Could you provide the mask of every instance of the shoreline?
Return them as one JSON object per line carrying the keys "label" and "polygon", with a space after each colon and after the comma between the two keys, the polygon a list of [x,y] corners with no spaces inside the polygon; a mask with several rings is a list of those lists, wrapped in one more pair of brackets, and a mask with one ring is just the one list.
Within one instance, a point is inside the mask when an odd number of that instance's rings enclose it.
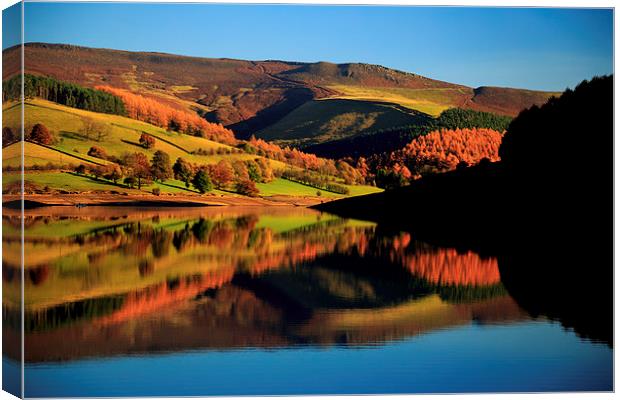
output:
{"label": "shoreline", "polygon": [[[258,206],[286,206],[307,207],[323,203],[325,199],[313,197],[280,196],[264,197],[225,196],[209,195],[202,196],[170,195],[159,196],[149,195],[124,195],[100,193],[81,193],[79,194],[28,194],[23,196],[25,209],[45,207],[98,207],[102,206],[113,207],[127,207],[178,208],[203,207]],[[22,196],[3,194],[2,199],[2,207],[10,209],[20,209]]]}

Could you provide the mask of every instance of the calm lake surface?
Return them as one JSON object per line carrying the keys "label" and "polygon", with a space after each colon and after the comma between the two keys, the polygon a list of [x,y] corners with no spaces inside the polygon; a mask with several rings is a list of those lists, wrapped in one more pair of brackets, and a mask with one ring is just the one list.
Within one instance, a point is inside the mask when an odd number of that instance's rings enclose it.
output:
{"label": "calm lake surface", "polygon": [[[253,208],[220,207],[193,209],[146,209],[91,207],[83,209],[47,208],[27,211],[25,222],[25,396],[47,397],[293,394],[424,393],[523,391],[608,391],[613,389],[613,350],[611,344],[577,334],[562,321],[552,321],[542,316],[534,317],[513,298],[503,284],[498,258],[417,241],[414,233],[384,230],[374,224],[293,207]],[[17,374],[18,334],[10,325],[19,326],[19,215],[3,211],[3,311],[5,315],[4,374]]]}

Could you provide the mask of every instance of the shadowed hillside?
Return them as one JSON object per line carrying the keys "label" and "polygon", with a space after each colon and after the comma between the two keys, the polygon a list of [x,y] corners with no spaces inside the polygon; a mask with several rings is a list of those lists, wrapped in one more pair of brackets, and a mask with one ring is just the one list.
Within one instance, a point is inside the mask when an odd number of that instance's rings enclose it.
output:
{"label": "shadowed hillside", "polygon": [[385,225],[404,226],[414,231],[417,237],[500,255],[500,267],[503,282],[511,295],[533,315],[543,314],[558,319],[581,334],[612,342],[613,144],[613,77],[607,76],[586,82],[543,105],[523,111],[510,125],[500,148],[501,162],[484,164],[422,179],[404,188],[345,201],[337,201],[315,207],[336,214],[377,221]]}
{"label": "shadowed hillside", "polygon": [[336,99],[332,100],[324,100],[307,102],[287,115],[276,123],[256,133],[257,137],[283,144],[290,144],[300,147],[324,142],[328,147],[333,141],[395,126],[412,125],[425,125],[430,118],[425,114],[416,112],[394,104]]}

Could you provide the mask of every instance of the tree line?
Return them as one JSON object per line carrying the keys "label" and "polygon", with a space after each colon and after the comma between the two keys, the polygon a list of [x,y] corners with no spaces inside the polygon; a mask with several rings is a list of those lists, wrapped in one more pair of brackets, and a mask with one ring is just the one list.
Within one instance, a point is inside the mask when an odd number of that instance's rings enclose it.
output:
{"label": "tree line", "polygon": [[368,175],[374,176],[375,182],[378,186],[387,188],[406,185],[410,180],[420,178],[425,175],[449,171],[461,166],[470,166],[485,160],[489,162],[499,161],[499,150],[502,140],[502,134],[495,130],[484,128],[458,129],[441,129],[416,138],[400,150],[371,157],[367,160],[362,158],[358,162],[362,162],[367,165]]}
{"label": "tree line", "polygon": [[[146,154],[139,152],[125,153],[120,157],[108,156],[104,149],[94,145],[87,153],[91,156],[110,161],[110,164],[93,166],[81,164],[74,169],[76,173],[82,175],[90,174],[97,179],[105,179],[117,183],[121,182],[130,188],[136,187],[140,190],[143,186],[150,185],[154,182],[164,183],[168,180],[173,178],[183,182],[187,189],[192,188],[203,194],[216,189],[230,191],[252,197],[258,196],[259,191],[255,184],[270,182],[274,177],[274,172],[267,160],[260,158],[242,161],[221,160],[217,164],[197,165],[179,157],[173,165],[167,152],[157,150],[150,161]],[[153,193],[159,196],[160,188],[154,188]]]}
{"label": "tree line", "polygon": [[328,179],[328,177],[337,177],[342,179],[347,184],[363,184],[365,180],[364,176],[351,165],[350,160],[335,160],[317,157],[315,154],[306,153],[295,148],[285,147],[281,147],[277,145],[252,136],[249,141],[243,144],[243,149],[246,153],[259,155],[267,158],[283,162],[289,165],[313,172],[321,176],[321,179]]}
{"label": "tree line", "polygon": [[[50,77],[37,76],[29,74],[23,75],[24,81],[24,95],[26,99],[37,97],[71,107],[96,112],[111,114],[126,116],[126,110],[123,101],[118,97],[104,91],[87,88],[74,84],[57,80]],[[21,81],[20,76],[15,76],[3,82],[3,101],[19,100],[21,95]]]}

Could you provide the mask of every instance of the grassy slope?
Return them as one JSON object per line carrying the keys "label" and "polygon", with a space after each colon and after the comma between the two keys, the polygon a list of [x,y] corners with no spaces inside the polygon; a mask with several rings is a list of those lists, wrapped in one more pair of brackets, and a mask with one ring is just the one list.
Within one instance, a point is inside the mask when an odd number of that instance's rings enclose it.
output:
{"label": "grassy slope", "polygon": [[[462,106],[466,99],[472,95],[471,89],[465,88],[426,88],[422,89],[382,87],[378,88],[346,85],[332,85],[327,87],[341,93],[330,98],[357,100],[376,101],[394,103],[413,110],[417,110],[433,116],[437,116],[443,111],[449,108]],[[398,124],[392,124],[392,126],[398,126]]]}
{"label": "grassy slope", "polygon": [[[59,165],[65,165],[71,163],[77,164],[81,163],[93,165],[106,163],[108,162],[83,154],[78,155],[83,159],[79,159],[69,154],[32,143],[25,142],[23,151],[24,153],[24,166],[27,168],[37,165],[44,165],[50,162]],[[20,143],[15,143],[3,149],[3,157],[2,161],[3,167],[19,167],[21,164],[21,155],[22,151]]]}
{"label": "grassy slope", "polygon": [[375,102],[332,99],[308,102],[293,111],[276,123],[267,128],[257,132],[256,136],[286,144],[291,143],[305,145],[325,142],[376,130],[399,126],[414,124],[423,119],[424,115],[404,110],[392,104],[384,104]]}
{"label": "grassy slope", "polygon": [[328,98],[387,102],[397,104],[410,109],[420,111],[436,117],[444,110],[455,107],[496,113],[498,114],[516,116],[522,109],[527,108],[534,104],[543,104],[552,96],[556,96],[560,93],[507,88],[491,87],[482,87],[474,89],[466,87],[444,87],[422,88],[392,87],[381,87],[363,86],[348,84],[333,84],[325,86],[339,93]]}
{"label": "grassy slope", "polygon": [[[199,137],[170,132],[152,125],[120,116],[96,113],[67,107],[39,99],[27,101],[25,109],[26,127],[37,123],[42,123],[59,136],[59,142],[55,145],[58,149],[83,156],[87,153],[91,146],[95,145],[105,149],[109,155],[120,156],[125,152],[140,151],[151,157],[157,149],[167,152],[173,161],[178,157],[182,157],[192,162],[203,164],[216,163],[225,157],[231,161],[237,159],[245,160],[255,158],[255,156],[244,154],[217,155],[201,156],[187,153],[201,149],[205,150],[231,147]],[[101,142],[87,139],[81,133],[85,116],[106,124],[110,127],[110,135]],[[3,126],[17,127],[19,123],[19,108],[11,108],[6,114],[3,121]],[[153,149],[144,149],[138,145],[141,132],[146,132],[156,138],[156,143]],[[275,168],[283,168],[284,164],[273,160],[271,165]]]}
{"label": "grassy slope", "polygon": [[[173,161],[179,156],[198,164],[206,164],[215,163],[222,159],[235,160],[246,160],[258,157],[249,154],[201,155],[189,154],[183,150],[194,151],[198,149],[229,148],[228,146],[202,138],[169,132],[148,124],[119,116],[95,113],[71,108],[41,100],[29,100],[26,106],[26,126],[41,122],[53,131],[61,139],[54,146],[57,150],[51,149],[31,143],[25,143],[25,166],[53,164],[75,164],[86,163],[81,158],[100,163],[106,162],[87,155],[88,149],[94,145],[102,147],[111,155],[120,156],[123,152],[139,151],[145,153],[150,159],[156,150],[162,150],[168,153]],[[70,191],[106,191],[113,190],[135,194],[150,192],[152,188],[159,187],[163,193],[179,193],[190,194],[198,192],[186,189],[182,182],[171,179],[163,183],[156,183],[144,187],[142,192],[109,182],[73,174],[57,172],[42,172],[28,171],[26,180],[42,188]],[[272,182],[258,185],[262,196],[288,195],[293,196],[315,196],[317,190],[301,184],[278,179]],[[83,117],[89,117],[107,124],[111,127],[111,134],[101,142],[85,139],[80,133]],[[3,166],[18,166],[21,150],[20,144],[16,143],[3,149]],[[9,104],[4,107],[3,125],[15,128],[19,122],[19,108]],[[142,131],[147,132],[157,138],[155,147],[148,150],[131,143],[138,143],[139,137]],[[5,173],[3,185],[18,182],[19,173]],[[365,193],[375,191],[373,187],[363,186],[352,189],[358,192]],[[278,161],[270,160],[273,169],[282,169],[287,165]],[[326,197],[342,197],[323,191],[322,195]],[[216,194],[231,194],[214,190]]]}
{"label": "grassy slope", "polygon": [[[286,194],[297,196],[316,196],[316,194],[318,189],[280,178],[276,179],[269,183],[259,183],[257,186],[261,192],[262,195],[267,196]],[[321,195],[328,198],[332,198],[343,197],[334,193],[323,191],[321,189]]]}

